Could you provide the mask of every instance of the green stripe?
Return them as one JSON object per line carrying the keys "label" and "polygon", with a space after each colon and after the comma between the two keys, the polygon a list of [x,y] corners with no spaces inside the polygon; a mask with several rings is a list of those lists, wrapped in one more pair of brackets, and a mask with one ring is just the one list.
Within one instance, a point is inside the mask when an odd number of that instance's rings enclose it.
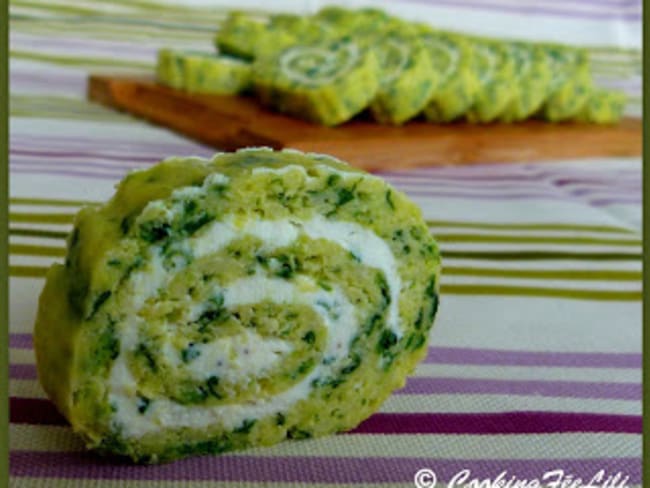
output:
{"label": "green stripe", "polygon": [[49,198],[50,199],[36,198],[14,197],[9,199],[10,205],[33,205],[56,206],[62,206],[79,207],[89,205],[98,205],[102,202],[83,200],[64,200]]}
{"label": "green stripe", "polygon": [[554,223],[496,223],[474,222],[465,222],[434,220],[426,220],[427,224],[431,227],[465,228],[470,229],[514,230],[540,230],[581,232],[618,233],[631,234],[636,232],[627,228],[603,225],[590,225],[576,224]]}
{"label": "green stripe", "polygon": [[435,234],[435,238],[439,241],[445,243],[511,243],[534,244],[560,244],[583,245],[636,246],[637,247],[641,245],[641,240],[615,239],[607,239],[591,237],[564,237],[552,236],[530,235],[479,235],[457,234]]}
{"label": "green stripe", "polygon": [[642,291],[621,291],[599,290],[588,290],[578,289],[574,290],[553,288],[514,286],[486,285],[446,285],[442,284],[441,289],[442,295],[487,295],[510,296],[540,297],[574,299],[582,299],[602,301],[640,301],[642,298]]}
{"label": "green stripe", "polygon": [[9,244],[9,254],[22,255],[48,257],[64,257],[66,253],[66,248],[45,246],[18,244]]}
{"label": "green stripe", "polygon": [[74,214],[56,213],[24,213],[10,212],[9,217],[9,222],[20,223],[37,223],[60,224],[69,224],[73,222],[75,216]]}
{"label": "green stripe", "polygon": [[443,271],[443,276],[462,276],[485,277],[557,280],[584,280],[613,281],[640,281],[642,277],[641,271],[614,270],[588,270],[546,269],[542,270],[534,269],[514,269],[492,268],[481,268],[458,266],[444,266]]}
{"label": "green stripe", "polygon": [[9,230],[9,235],[28,237],[48,238],[55,239],[60,239],[65,240],[69,234],[66,232],[51,231],[45,230],[33,229],[11,228]]}
{"label": "green stripe", "polygon": [[10,50],[10,57],[16,59],[23,59],[46,62],[62,65],[71,66],[88,66],[111,67],[138,68],[143,69],[152,70],[154,66],[153,61],[149,63],[138,61],[121,60],[113,58],[85,57],[81,56],[69,56],[48,54],[26,51]]}
{"label": "green stripe", "polygon": [[70,118],[100,120],[115,122],[136,122],[135,117],[83,100],[76,98],[62,96],[22,95],[10,95],[10,115],[12,116],[50,118]]}
{"label": "green stripe", "polygon": [[35,2],[26,0],[11,0],[11,7],[24,7],[41,9],[50,12],[57,12],[69,14],[89,15],[94,14],[101,13],[101,10],[93,9],[86,7],[65,5],[61,4]]}
{"label": "green stripe", "polygon": [[15,277],[21,277],[40,278],[45,277],[49,268],[46,267],[32,266],[11,265],[9,268],[9,272],[10,276]]}
{"label": "green stripe", "polygon": [[527,260],[579,260],[612,261],[639,261],[642,257],[640,253],[590,253],[549,251],[446,251],[443,249],[441,253],[443,258],[491,260],[510,260],[514,261]]}
{"label": "green stripe", "polygon": [[[110,24],[95,22],[75,23],[71,25],[69,21],[52,19],[47,20],[48,24],[44,25],[41,19],[35,19],[13,14],[10,17],[14,32],[23,32],[29,34],[47,34],[55,36],[61,36],[61,30],[67,28],[69,35],[85,36],[90,39],[104,39],[122,41],[126,39],[130,41],[155,39],[169,42],[170,36],[168,31],[158,26]],[[183,31],[175,30],[173,34],[175,44],[182,41],[190,42],[195,46],[197,41],[205,40],[205,32],[191,30]]]}

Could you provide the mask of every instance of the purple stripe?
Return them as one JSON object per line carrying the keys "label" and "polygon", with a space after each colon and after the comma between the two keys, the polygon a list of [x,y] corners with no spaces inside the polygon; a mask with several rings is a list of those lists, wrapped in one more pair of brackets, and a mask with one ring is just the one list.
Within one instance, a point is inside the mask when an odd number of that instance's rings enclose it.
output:
{"label": "purple stripe", "polygon": [[[425,395],[450,394],[493,394],[527,396],[579,398],[596,399],[641,400],[641,385],[637,383],[621,382],[550,381],[540,380],[514,380],[459,378],[409,377],[405,387],[395,392],[396,394]],[[11,379],[32,380],[37,378],[36,367],[32,364],[11,364],[9,371]]]}
{"label": "purple stripe", "polygon": [[68,425],[67,420],[58,412],[53,403],[46,399],[30,398],[10,397],[9,401],[10,423],[17,424],[42,425],[50,425],[57,426]]}
{"label": "purple stripe", "polygon": [[[424,362],[432,364],[479,365],[523,366],[588,368],[622,368],[637,369],[642,367],[642,355],[638,353],[573,352],[531,351],[484,349],[457,347],[430,347]],[[10,348],[27,349],[33,348],[32,335],[27,333],[10,333],[9,338]]]}
{"label": "purple stripe", "polygon": [[[515,200],[544,199],[556,201],[565,201],[574,203],[589,204],[595,206],[601,206],[615,204],[619,203],[624,204],[641,204],[641,197],[598,199],[593,201],[585,200],[547,193],[536,193],[505,195],[489,195],[483,194],[479,195],[472,193],[425,191],[398,187],[402,191],[412,196],[420,197],[443,198],[458,198],[476,200]],[[102,173],[87,171],[59,170],[53,168],[33,169],[27,169],[14,164],[11,167],[11,173],[53,175],[90,178],[98,179],[118,180],[124,176],[124,172],[108,173]]]}
{"label": "purple stripe", "polygon": [[573,476],[589,480],[601,470],[612,476],[619,472],[628,477],[627,483],[638,484],[641,478],[641,458],[544,459],[540,460],[518,459],[467,459],[409,458],[364,457],[276,456],[227,455],[196,457],[158,466],[136,466],[100,458],[92,453],[74,452],[51,452],[15,451],[10,453],[10,475],[17,477],[46,477],[50,478],[172,481],[198,481],[312,483],[358,483],[363,485],[370,483],[403,483],[407,486],[412,486],[414,474],[425,466],[433,469],[440,481],[449,481],[462,470],[471,469],[472,478],[495,478],[506,469],[508,478],[541,480],[546,472],[561,469]]}
{"label": "purple stripe", "polygon": [[[522,174],[514,172],[498,172],[482,171],[483,167],[478,168],[474,171],[462,171],[460,166],[454,171],[438,171],[432,169],[403,173],[383,172],[375,173],[386,179],[398,181],[418,181],[422,178],[434,178],[438,181],[445,180],[479,184],[486,182],[493,182],[497,183],[508,181],[522,183],[541,181],[553,181],[557,179],[574,178],[578,180],[586,180],[611,181],[615,178],[630,183],[637,181],[641,178],[641,170],[615,171],[596,171],[585,169],[581,171],[529,172]],[[508,163],[500,163],[504,166]]]}
{"label": "purple stripe", "polygon": [[436,364],[481,365],[522,366],[553,367],[614,368],[641,368],[642,362],[642,355],[637,353],[563,352],[529,351],[443,347],[433,347],[429,349],[424,362]]}
{"label": "purple stripe", "polygon": [[524,412],[476,413],[377,413],[360,424],[351,434],[471,434],[476,435],[565,433],[574,432],[625,433],[640,434],[642,430],[642,416],[585,413],[543,412],[524,411]]}
{"label": "purple stripe", "polygon": [[108,139],[103,139],[86,134],[82,136],[70,137],[63,135],[52,137],[45,134],[31,135],[11,135],[10,148],[20,146],[16,149],[31,150],[38,148],[42,148],[46,155],[56,155],[56,148],[91,150],[109,150],[119,148],[125,156],[135,151],[146,151],[157,155],[163,152],[167,156],[172,153],[181,155],[188,151],[203,151],[207,157],[212,156],[217,150],[208,146],[190,140],[172,143],[161,141],[138,140],[133,138],[120,138],[115,136]]}
{"label": "purple stripe", "polygon": [[489,379],[455,378],[412,377],[408,379],[405,387],[396,391],[396,394],[425,395],[446,394],[477,394],[481,395],[492,394],[526,396],[596,399],[641,400],[642,389],[639,383],[606,382],[560,381],[528,380],[511,380]]}
{"label": "purple stripe", "polygon": [[29,73],[19,72],[13,68],[10,72],[10,90],[13,91],[18,87],[25,88],[24,84],[35,84],[47,90],[50,96],[52,93],[52,88],[63,88],[68,89],[76,94],[85,92],[86,82],[85,77],[79,76],[62,76],[59,74],[53,75],[49,73]]}
{"label": "purple stripe", "polygon": [[33,349],[33,343],[32,334],[26,333],[9,333],[9,347],[19,349]]}
{"label": "purple stripe", "polygon": [[[619,7],[629,7],[636,6],[641,7],[643,1],[639,0],[543,0],[543,3],[552,3],[554,2],[564,4],[568,3],[572,3],[586,5],[591,5]],[[534,0],[529,3],[538,3],[538,0]]]}
{"label": "purple stripe", "polygon": [[156,163],[154,162],[149,163],[135,162],[130,164],[126,163],[112,162],[100,162],[92,160],[73,161],[69,160],[63,162],[55,160],[41,159],[36,159],[29,157],[15,156],[10,158],[10,165],[17,167],[26,167],[30,166],[34,168],[42,167],[43,168],[70,169],[89,169],[93,168],[115,170],[115,169],[128,170],[146,168]]}
{"label": "purple stripe", "polygon": [[[368,418],[349,434],[467,434],[471,435],[500,434],[567,433],[575,432],[642,433],[642,416],[586,413],[547,412],[502,412],[498,413],[377,413]],[[68,425],[67,421],[48,399],[10,397],[10,423],[15,424],[44,425]]]}
{"label": "purple stripe", "polygon": [[13,154],[21,156],[28,156],[48,158],[50,157],[65,158],[89,158],[98,157],[105,159],[119,161],[137,162],[154,163],[160,160],[153,156],[120,156],[112,154],[102,153],[92,153],[80,151],[75,151],[59,152],[49,151],[43,152],[39,151],[29,150],[10,148],[10,154]]}
{"label": "purple stripe", "polygon": [[422,178],[416,181],[397,180],[389,177],[388,182],[398,188],[434,191],[450,190],[459,191],[480,191],[487,196],[492,192],[496,192],[500,195],[504,195],[504,192],[536,192],[550,196],[577,195],[586,192],[602,192],[616,195],[621,192],[627,194],[631,192],[641,194],[641,187],[640,182],[634,181],[626,182],[622,181],[597,183],[593,181],[577,182],[569,186],[557,186],[554,181],[522,182],[516,184],[510,183],[501,183],[472,182],[453,180],[441,178],[430,177],[426,179]]}
{"label": "purple stripe", "polygon": [[37,373],[36,368],[34,364],[9,364],[9,378],[13,379],[28,380],[26,379],[32,380],[37,378]]}
{"label": "purple stripe", "polygon": [[524,15],[538,15],[597,20],[636,22],[641,22],[641,13],[623,13],[619,11],[605,12],[593,12],[542,7],[528,7],[486,2],[480,2],[464,0],[406,0],[411,3],[426,4],[432,6],[447,6],[458,7],[475,10],[483,10],[517,14]]}
{"label": "purple stripe", "polygon": [[428,185],[435,184],[439,185],[452,184],[463,187],[492,189],[502,187],[513,188],[512,183],[519,185],[539,186],[540,183],[553,187],[561,187],[573,185],[582,185],[586,184],[609,187],[613,185],[620,186],[640,186],[640,175],[636,174],[628,177],[615,176],[614,182],[611,174],[600,177],[589,177],[585,175],[578,177],[557,176],[553,177],[526,175],[527,176],[501,175],[488,176],[482,175],[476,178],[468,178],[466,174],[452,175],[429,174],[425,175],[399,176],[389,175],[382,176],[387,180],[395,184],[422,185]]}
{"label": "purple stripe", "polygon": [[570,195],[559,195],[551,193],[543,193],[539,192],[523,194],[495,195],[485,194],[479,194],[467,192],[452,192],[432,191],[418,190],[396,185],[398,189],[410,195],[423,197],[440,198],[457,198],[473,200],[518,200],[539,199],[570,202],[594,205],[600,205],[614,203],[641,203],[641,197],[617,198],[613,198],[606,200],[597,200],[591,201],[587,199],[572,198]]}
{"label": "purple stripe", "polygon": [[[12,168],[37,169],[65,170],[90,169],[95,168],[113,170],[119,169],[126,170],[148,167],[148,163],[134,162],[130,164],[106,163],[91,161],[68,161],[64,163],[55,160],[39,159],[15,155],[11,158]],[[515,191],[528,190],[520,185],[515,188],[511,185],[492,185],[488,187],[482,186],[481,190],[497,191],[498,195],[493,195],[483,192],[478,194],[472,193],[472,198],[478,198],[494,196],[500,198],[509,198],[508,194],[503,192],[508,190]],[[567,195],[558,189],[550,188],[546,191],[542,188],[530,185],[530,192],[524,195],[530,197],[535,195],[540,196],[566,199]],[[409,183],[408,185],[397,183],[393,180],[391,183],[405,191],[410,191],[409,187],[421,187],[426,188],[428,194],[435,195],[436,191],[431,187],[431,183],[422,181]],[[614,198],[619,198],[622,191],[629,195],[633,188],[622,188],[618,186],[615,190],[609,191],[603,195],[603,191],[599,196],[610,196]],[[569,191],[568,194],[578,196],[589,194],[603,189],[599,186],[598,189],[581,188]],[[467,184],[461,186],[454,183],[445,188],[458,187],[462,189],[468,189],[477,188],[477,185]],[[521,194],[512,195],[521,198]],[[154,160],[149,164],[155,164]],[[118,175],[123,174],[118,171]]]}

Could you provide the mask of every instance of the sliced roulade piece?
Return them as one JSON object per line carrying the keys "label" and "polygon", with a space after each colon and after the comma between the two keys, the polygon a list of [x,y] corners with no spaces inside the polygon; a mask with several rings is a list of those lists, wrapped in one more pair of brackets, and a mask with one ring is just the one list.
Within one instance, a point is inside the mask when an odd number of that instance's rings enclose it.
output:
{"label": "sliced roulade piece", "polygon": [[156,75],[156,79],[161,83],[174,88],[181,89],[184,84],[184,68],[183,59],[184,53],[180,51],[166,48],[159,50],[157,54]]}
{"label": "sliced roulade piece", "polygon": [[179,51],[168,49],[161,49],[158,53],[157,67],[156,72],[158,81],[166,85],[193,93],[220,94],[237,94],[247,90],[251,87],[252,73],[252,68],[250,63],[239,58],[235,58],[230,56],[196,51]]}
{"label": "sliced roulade piece", "polygon": [[530,44],[520,43],[511,43],[507,46],[514,63],[514,73],[515,79],[513,96],[504,112],[500,115],[499,119],[505,122],[513,122],[525,120],[537,112],[547,98],[552,77],[551,65],[545,51],[542,47]]}
{"label": "sliced roulade piece", "polygon": [[380,9],[368,7],[355,10],[337,6],[329,6],[321,9],[314,17],[314,19],[326,24],[336,30],[342,35],[347,35],[351,34],[357,36],[380,32],[388,28],[392,28],[403,22]]}
{"label": "sliced roulade piece", "polygon": [[40,301],[34,336],[39,378],[46,392],[88,445],[104,453],[127,456],[138,462],[158,462],[195,454],[213,453],[348,430],[373,413],[423,358],[438,302],[440,256],[417,206],[382,180],[326,156],[256,149],[217,155],[213,160],[171,159],[126,177],[106,205],[82,210],[76,218],[65,264],[51,267]]}
{"label": "sliced roulade piece", "polygon": [[627,99],[626,94],[622,92],[602,89],[594,89],[582,110],[577,114],[576,119],[583,122],[602,124],[613,124],[619,122],[623,115],[626,107]]}
{"label": "sliced roulade piece", "polygon": [[187,91],[193,93],[220,94],[238,94],[246,91],[251,87],[252,75],[251,63],[241,59],[225,55],[195,53],[183,56],[184,78],[183,88]]}
{"label": "sliced roulade piece", "polygon": [[506,44],[484,39],[477,39],[473,41],[474,61],[474,70],[478,79],[478,86],[473,105],[465,115],[470,122],[484,123],[494,121],[506,110],[515,93],[515,65]]}
{"label": "sliced roulade piece", "polygon": [[461,36],[442,32],[430,32],[422,34],[422,40],[429,53],[434,70],[439,78],[439,84],[426,106],[424,112],[426,119],[432,122],[450,122],[463,116],[473,104],[478,87],[478,79],[473,67],[473,56],[471,44]]}
{"label": "sliced roulade piece", "polygon": [[215,37],[214,41],[216,46],[220,52],[245,59],[250,61],[255,58],[256,49],[265,35],[267,27],[266,22],[258,20],[243,12],[232,11],[221,25]]}
{"label": "sliced roulade piece", "polygon": [[550,121],[558,121],[569,120],[577,116],[582,111],[594,90],[587,51],[558,45],[545,45],[544,49],[550,61],[553,75],[549,87],[549,94],[540,113],[541,117]]}
{"label": "sliced roulade piece", "polygon": [[366,108],[377,92],[379,85],[377,59],[372,51],[349,39],[341,39],[325,43],[301,45],[297,44],[270,55],[258,58],[254,64],[254,84],[256,92],[263,103],[277,110],[315,122],[331,126],[345,122]]}
{"label": "sliced roulade piece", "polygon": [[370,106],[370,110],[377,121],[382,123],[401,124],[416,116],[424,109],[438,85],[439,77],[437,72],[433,69],[429,53],[422,43],[415,37],[403,35],[395,31],[390,31],[378,36],[373,36],[368,39],[374,49],[378,59],[380,74],[380,86],[377,94]]}

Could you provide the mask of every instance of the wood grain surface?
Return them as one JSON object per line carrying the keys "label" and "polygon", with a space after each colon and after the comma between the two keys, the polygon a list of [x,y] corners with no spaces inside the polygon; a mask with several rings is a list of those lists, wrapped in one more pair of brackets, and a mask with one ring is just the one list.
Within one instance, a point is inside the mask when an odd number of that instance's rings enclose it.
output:
{"label": "wood grain surface", "polygon": [[253,97],[235,96],[193,95],[158,84],[151,78],[96,75],[88,79],[88,99],[148,120],[220,149],[229,150],[250,146],[269,146],[275,148],[289,148],[331,154],[367,170],[396,169],[421,166],[503,162],[549,161],[570,158],[621,156],[640,156],[642,149],[642,127],[640,119],[626,119],[614,126],[568,123],[556,124],[539,121],[527,121],[522,123],[475,125],[460,123],[438,125],[416,120],[400,127],[380,125],[360,118],[334,128],[324,127],[273,112],[261,106]]}

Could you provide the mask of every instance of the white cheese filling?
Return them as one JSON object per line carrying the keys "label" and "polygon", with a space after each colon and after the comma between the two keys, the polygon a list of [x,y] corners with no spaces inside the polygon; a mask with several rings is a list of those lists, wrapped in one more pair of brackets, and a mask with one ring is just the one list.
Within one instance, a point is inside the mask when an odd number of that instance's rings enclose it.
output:
{"label": "white cheese filling", "polygon": [[[339,287],[326,291],[316,286],[310,278],[301,275],[290,281],[265,276],[259,273],[236,281],[224,288],[224,308],[255,303],[265,300],[277,303],[303,304],[311,307],[320,317],[328,335],[324,355],[334,360],[326,365],[318,364],[304,379],[287,390],[271,398],[245,404],[206,406],[184,406],[164,398],[154,398],[145,414],[138,411],[136,394],[137,384],[126,363],[126,356],[137,347],[137,334],[139,317],[135,316],[120,328],[120,354],[113,364],[109,379],[109,399],[117,408],[114,419],[120,425],[122,434],[128,438],[137,438],[160,429],[180,427],[199,428],[216,423],[227,429],[235,429],[247,420],[260,418],[284,411],[310,394],[312,381],[328,373],[348,355],[351,341],[360,330],[355,309]],[[302,234],[314,239],[325,239],[354,254],[364,265],[378,269],[383,273],[390,291],[391,302],[388,308],[387,327],[399,338],[403,337],[399,317],[399,301],[401,282],[396,261],[388,245],[372,231],[352,222],[336,222],[317,215],[306,222],[288,219],[253,221],[237,224],[233,219],[209,224],[198,234],[184,241],[184,247],[192,251],[195,259],[217,252],[234,240],[249,234],[259,238],[267,250],[288,246]],[[197,380],[205,380],[212,374],[234,382],[247,377],[259,375],[270,369],[294,348],[290,343],[277,339],[263,338],[252,331],[244,335],[219,339],[201,346],[201,354],[187,366]],[[129,294],[133,310],[138,310],[170,281],[172,274],[164,268],[160,246],[152,246],[146,269],[131,274]],[[173,348],[164,347],[159,354],[173,354]],[[245,347],[251,354],[242,354]],[[179,360],[170,358],[172,364]]]}

